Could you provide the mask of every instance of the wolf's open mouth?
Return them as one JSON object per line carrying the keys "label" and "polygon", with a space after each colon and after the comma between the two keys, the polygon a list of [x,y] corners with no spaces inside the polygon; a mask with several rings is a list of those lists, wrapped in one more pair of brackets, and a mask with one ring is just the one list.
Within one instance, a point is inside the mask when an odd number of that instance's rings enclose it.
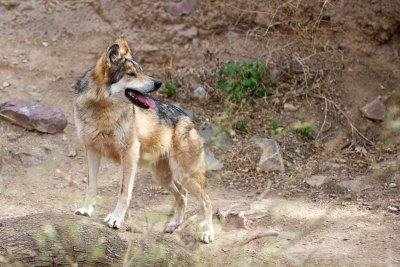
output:
{"label": "wolf's open mouth", "polygon": [[125,88],[125,96],[134,104],[142,108],[147,109],[152,108],[150,109],[155,109],[156,105],[154,100],[146,95],[139,92],[135,90],[127,88],[126,90]]}

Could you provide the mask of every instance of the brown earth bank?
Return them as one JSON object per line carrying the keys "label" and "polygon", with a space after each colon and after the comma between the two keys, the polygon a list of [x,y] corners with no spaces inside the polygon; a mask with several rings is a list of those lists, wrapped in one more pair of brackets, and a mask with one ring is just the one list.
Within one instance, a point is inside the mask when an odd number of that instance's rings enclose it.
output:
{"label": "brown earth bank", "polygon": [[[400,174],[399,170],[400,68],[400,1],[379,0],[329,1],[198,1],[195,9],[188,14],[175,16],[165,10],[168,1],[114,1],[0,0],[0,104],[14,98],[39,100],[64,112],[69,122],[63,133],[51,135],[26,130],[5,120],[0,121],[0,265],[49,265],[53,264],[122,265],[187,265],[342,266],[400,266]],[[86,163],[84,152],[76,136],[72,110],[73,85],[78,77],[92,65],[116,36],[126,37],[137,59],[149,73],[177,87],[177,95],[157,92],[156,96],[170,102],[177,102],[194,113],[199,128],[212,125],[222,128],[223,144],[215,141],[208,146],[223,165],[223,169],[208,173],[207,189],[214,204],[216,240],[207,246],[196,242],[196,228],[190,223],[197,208],[189,204],[187,227],[172,235],[163,235],[162,229],[170,213],[173,198],[151,181],[148,172],[139,172],[131,207],[123,229],[112,231],[100,222],[116,203],[119,179],[119,167],[103,160],[99,180],[98,207],[92,219],[73,216],[73,210],[82,203],[85,190]],[[249,105],[234,110],[218,88],[226,62],[247,61],[257,59],[269,66],[270,72],[278,78],[273,85],[274,95],[256,99]],[[282,173],[264,173],[257,164],[262,152],[255,143],[255,138],[273,138],[280,144],[286,171]],[[359,109],[379,96],[386,108],[383,121],[366,119]],[[309,138],[293,130],[293,124],[299,121],[312,123],[316,128]],[[200,98],[192,95],[199,86],[205,89],[206,95]],[[294,113],[284,104],[294,105]],[[278,125],[270,126],[275,117]],[[319,186],[313,182],[324,180]]]}

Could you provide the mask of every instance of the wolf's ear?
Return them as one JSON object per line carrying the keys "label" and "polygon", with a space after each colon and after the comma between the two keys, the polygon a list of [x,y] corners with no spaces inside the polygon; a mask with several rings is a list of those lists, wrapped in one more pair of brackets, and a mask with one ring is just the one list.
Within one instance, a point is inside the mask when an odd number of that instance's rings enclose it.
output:
{"label": "wolf's ear", "polygon": [[108,49],[107,54],[107,62],[109,65],[113,64],[117,64],[122,58],[120,51],[120,48],[118,44],[114,44]]}

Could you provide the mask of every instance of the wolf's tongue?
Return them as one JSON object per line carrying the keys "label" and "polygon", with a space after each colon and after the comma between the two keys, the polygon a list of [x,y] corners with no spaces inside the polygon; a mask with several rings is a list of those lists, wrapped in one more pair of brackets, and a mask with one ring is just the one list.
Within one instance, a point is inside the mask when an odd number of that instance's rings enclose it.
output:
{"label": "wolf's tongue", "polygon": [[139,95],[136,96],[139,101],[148,105],[151,109],[155,109],[156,105],[153,99],[149,98],[145,97],[147,96],[141,95],[137,94]]}

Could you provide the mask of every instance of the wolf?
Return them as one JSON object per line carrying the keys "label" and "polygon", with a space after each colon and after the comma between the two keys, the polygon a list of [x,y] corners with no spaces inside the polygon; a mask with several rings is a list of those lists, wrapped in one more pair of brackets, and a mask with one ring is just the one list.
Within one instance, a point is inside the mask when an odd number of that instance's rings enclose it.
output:
{"label": "wolf", "polygon": [[117,229],[121,227],[131,200],[135,177],[138,166],[151,169],[152,177],[175,196],[174,214],[163,232],[170,233],[174,232],[183,221],[187,203],[187,194],[192,193],[197,199],[201,207],[202,219],[199,224],[200,240],[205,243],[211,243],[214,239],[214,231],[212,221],[212,205],[209,197],[205,191],[205,170],[203,142],[192,120],[180,109],[170,104],[148,95],[161,87],[161,82],[145,74],[141,67],[134,59],[127,42],[124,38],[117,38],[102,54],[95,66],[86,71],[77,81],[75,85],[74,111],[75,123],[78,136],[82,143],[85,151],[88,167],[87,192],[83,206],[75,211],[76,214],[91,217],[96,204],[97,186],[97,179],[101,158],[107,158],[122,165],[122,174],[116,207],[104,220],[109,227]]}

